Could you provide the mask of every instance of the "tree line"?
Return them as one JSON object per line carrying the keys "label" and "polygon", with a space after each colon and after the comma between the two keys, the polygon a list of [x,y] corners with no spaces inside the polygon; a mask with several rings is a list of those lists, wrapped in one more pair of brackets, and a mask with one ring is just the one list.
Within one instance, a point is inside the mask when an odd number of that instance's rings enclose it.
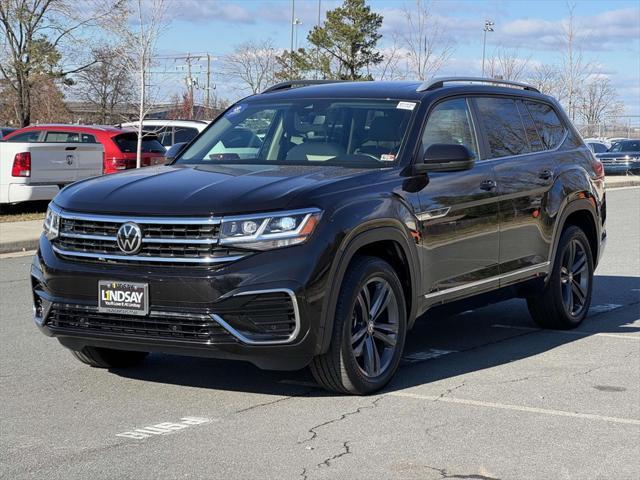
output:
{"label": "tree line", "polygon": [[[92,105],[99,123],[112,123],[124,105],[135,109],[137,118],[144,119],[152,105],[161,99],[166,86],[151,82],[150,72],[156,58],[158,40],[170,23],[166,13],[169,0],[83,0],[84,9],[74,8],[75,0],[0,0],[0,44],[4,44],[0,66],[0,123],[28,124],[32,121],[64,121],[64,91],[69,97]],[[323,22],[308,31],[304,47],[280,51],[270,39],[248,41],[239,45],[218,61],[216,73],[235,83],[247,93],[258,93],[277,81],[297,79],[374,80],[429,79],[439,74],[456,53],[457,44],[441,24],[427,0],[407,0],[401,12],[402,27],[381,46],[383,16],[373,10],[366,0],[344,0],[339,7],[327,11]],[[552,61],[541,63],[521,55],[517,49],[501,46],[488,54],[486,77],[525,81],[560,100],[572,120],[594,126],[620,113],[623,108],[609,79],[598,73],[597,65],[586,60],[578,41],[579,33],[574,6],[570,6],[562,31],[558,35],[558,49]],[[193,96],[182,95],[173,100],[175,114],[193,111]]]}

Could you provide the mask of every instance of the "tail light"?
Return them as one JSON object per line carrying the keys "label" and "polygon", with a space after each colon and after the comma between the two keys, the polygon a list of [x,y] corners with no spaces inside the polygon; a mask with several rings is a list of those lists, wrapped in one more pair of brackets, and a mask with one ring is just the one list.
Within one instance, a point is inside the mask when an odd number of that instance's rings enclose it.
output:
{"label": "tail light", "polygon": [[114,157],[110,158],[105,158],[103,162],[103,174],[113,173],[131,168],[135,167],[134,166],[133,162],[128,159],[124,158],[117,158]]}
{"label": "tail light", "polygon": [[592,166],[597,179],[603,179],[605,176],[604,167],[602,163],[599,159],[595,158],[592,161]]}
{"label": "tail light", "polygon": [[14,158],[12,169],[12,177],[31,177],[31,157],[30,152],[22,152],[16,154]]}

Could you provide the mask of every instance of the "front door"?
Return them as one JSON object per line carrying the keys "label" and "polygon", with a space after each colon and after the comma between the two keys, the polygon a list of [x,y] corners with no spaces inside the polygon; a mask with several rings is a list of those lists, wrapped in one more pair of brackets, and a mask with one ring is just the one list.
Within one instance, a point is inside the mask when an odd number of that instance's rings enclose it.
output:
{"label": "front door", "polygon": [[428,305],[438,304],[464,296],[496,288],[498,284],[499,232],[499,214],[496,199],[496,181],[491,163],[479,159],[478,143],[469,101],[465,98],[459,97],[439,102],[430,113],[422,137],[422,153],[432,144],[459,144],[467,146],[476,156],[475,167],[466,171],[439,173],[429,173],[428,185],[420,191],[421,212],[417,215],[422,225],[421,250],[422,254],[424,294]]}

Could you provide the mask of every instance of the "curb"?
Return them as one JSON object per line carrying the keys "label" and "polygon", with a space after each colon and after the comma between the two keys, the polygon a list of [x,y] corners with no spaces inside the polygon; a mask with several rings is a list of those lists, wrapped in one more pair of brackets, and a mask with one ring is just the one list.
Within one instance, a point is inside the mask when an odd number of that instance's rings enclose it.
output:
{"label": "curb", "polygon": [[5,242],[0,243],[0,254],[20,252],[29,251],[34,250],[38,248],[39,240],[39,235],[38,238],[33,239]]}

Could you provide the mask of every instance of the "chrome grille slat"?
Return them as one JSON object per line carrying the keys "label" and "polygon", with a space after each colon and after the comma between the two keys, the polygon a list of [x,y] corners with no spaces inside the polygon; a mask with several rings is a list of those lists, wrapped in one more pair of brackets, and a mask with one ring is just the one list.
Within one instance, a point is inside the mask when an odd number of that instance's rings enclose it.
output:
{"label": "chrome grille slat", "polygon": [[[67,258],[75,258],[86,261],[108,261],[119,263],[201,264],[206,265],[235,261],[243,257],[247,252],[233,251],[218,245],[219,239],[220,219],[212,217],[193,218],[173,217],[150,217],[78,214],[60,211],[60,222],[59,237],[52,242],[55,252]],[[137,223],[142,231],[142,245],[138,253],[130,255],[121,251],[117,242],[118,228],[127,221]]]}

